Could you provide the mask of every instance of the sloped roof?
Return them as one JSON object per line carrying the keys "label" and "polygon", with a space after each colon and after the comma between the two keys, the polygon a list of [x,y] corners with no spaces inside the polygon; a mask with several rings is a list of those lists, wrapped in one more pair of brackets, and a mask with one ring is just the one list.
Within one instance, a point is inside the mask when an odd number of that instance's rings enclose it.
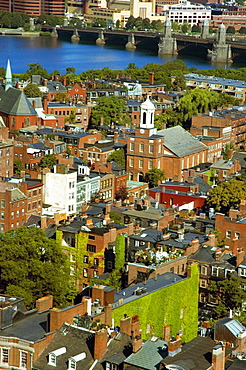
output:
{"label": "sloped roof", "polygon": [[143,344],[141,349],[138,352],[134,353],[127,358],[124,362],[128,364],[136,366],[143,369],[154,370],[158,369],[159,367],[160,362],[164,359],[167,354],[167,342],[162,340],[158,338],[150,339]]}
{"label": "sloped roof", "polygon": [[0,112],[11,115],[26,116],[36,116],[37,114],[31,103],[29,101],[25,95],[24,92],[15,88],[10,87],[2,96],[0,102]]}
{"label": "sloped roof", "polygon": [[157,131],[157,135],[163,136],[165,140],[164,141],[164,146],[174,153],[177,157],[183,157],[195,153],[206,150],[207,146],[199,141],[199,140],[195,138],[187,131],[180,126],[177,126]]}
{"label": "sloped roof", "polygon": [[[56,357],[56,368],[60,370],[67,370],[68,367],[67,364],[68,359],[82,353],[85,353],[86,357],[76,363],[76,370],[89,370],[93,364],[94,360],[92,356],[93,351],[94,339],[94,333],[90,331],[83,328],[79,328],[69,325],[65,323],[53,338],[50,343],[45,349],[40,356],[34,363],[33,368],[38,369],[47,370],[52,367],[48,364],[47,357],[49,353],[61,348],[62,347],[66,347],[66,352]],[[103,370],[102,366],[99,363],[97,369]]]}
{"label": "sloped roof", "polygon": [[238,320],[230,318],[225,318],[216,322],[215,326],[215,330],[217,325],[221,325],[221,324],[225,326],[235,337],[238,337],[238,334],[246,330],[246,329]]}
{"label": "sloped roof", "polygon": [[11,201],[14,201],[26,199],[27,197],[20,189],[16,188],[12,190],[11,195]]}

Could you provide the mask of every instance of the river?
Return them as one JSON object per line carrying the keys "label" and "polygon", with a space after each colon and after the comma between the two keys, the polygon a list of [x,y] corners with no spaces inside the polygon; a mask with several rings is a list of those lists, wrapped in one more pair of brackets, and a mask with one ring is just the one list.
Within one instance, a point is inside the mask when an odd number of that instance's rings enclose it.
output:
{"label": "river", "polygon": [[[49,37],[32,37],[10,36],[0,36],[0,51],[1,59],[0,66],[6,67],[7,59],[10,58],[12,70],[13,73],[24,73],[28,68],[28,64],[35,63],[39,63],[50,73],[57,69],[61,74],[65,73],[67,67],[75,67],[77,74],[90,69],[101,69],[105,67],[116,70],[117,69],[122,70],[127,67],[130,62],[135,64],[140,68],[147,64],[152,62],[161,63],[177,59],[182,60],[186,63],[189,68],[195,66],[199,69],[220,68],[227,68],[227,64],[219,65],[213,65],[208,61],[190,56],[159,56],[148,50],[127,51],[123,48],[110,45],[101,47],[94,44],[72,44],[71,42]],[[242,67],[246,65],[240,65],[232,64],[232,68]]]}

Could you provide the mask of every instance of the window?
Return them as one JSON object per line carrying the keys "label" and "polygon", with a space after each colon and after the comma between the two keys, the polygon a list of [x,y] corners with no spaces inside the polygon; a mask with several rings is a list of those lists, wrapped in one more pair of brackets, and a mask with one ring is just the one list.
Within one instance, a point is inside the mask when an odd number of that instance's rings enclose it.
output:
{"label": "window", "polygon": [[130,151],[134,151],[134,143],[132,141],[130,144]]}
{"label": "window", "polygon": [[98,276],[98,272],[99,271],[95,270],[93,272],[93,277],[97,277]]}
{"label": "window", "polygon": [[212,275],[214,276],[218,276],[218,268],[216,267],[212,267]]}
{"label": "window", "polygon": [[246,269],[244,268],[239,268],[239,275],[242,276],[246,276]]}
{"label": "window", "polygon": [[236,236],[239,240],[240,238],[240,233],[239,232],[235,232],[235,238]]}
{"label": "window", "polygon": [[83,270],[83,275],[84,277],[88,277],[88,271],[85,267]]}
{"label": "window", "polygon": [[89,263],[89,257],[86,255],[84,255],[84,263]]}
{"label": "window", "polygon": [[143,159],[139,160],[139,168],[143,168],[143,160],[141,160]]}
{"label": "window", "polygon": [[94,266],[98,266],[99,264],[99,259],[98,258],[94,258]]}
{"label": "window", "polygon": [[148,161],[148,169],[152,169],[152,161]]}
{"label": "window", "polygon": [[1,363],[3,363],[8,364],[9,360],[9,349],[7,348],[2,348],[1,351]]}
{"label": "window", "polygon": [[130,158],[129,166],[132,167],[134,166],[134,159],[132,158]]}
{"label": "window", "polygon": [[76,255],[72,254],[70,256],[70,260],[71,262],[75,262],[76,261],[75,256]]}
{"label": "window", "polygon": [[11,212],[11,219],[14,219],[14,212]]}
{"label": "window", "polygon": [[27,367],[27,352],[25,352],[21,351],[20,354],[20,367],[25,368]]}
{"label": "window", "polygon": [[154,146],[153,145],[149,145],[149,153],[153,153],[153,150]]}
{"label": "window", "polygon": [[205,266],[201,266],[201,275],[207,275],[207,267]]}
{"label": "window", "polygon": [[4,220],[4,214],[5,216],[4,212],[5,211],[1,212],[1,219]]}
{"label": "window", "polygon": [[5,208],[5,200],[1,200],[1,208]]}
{"label": "window", "polygon": [[139,147],[139,151],[142,152],[144,152],[144,144],[142,143],[140,143]]}
{"label": "window", "polygon": [[231,231],[226,231],[226,236],[227,238],[231,238]]}
{"label": "window", "polygon": [[52,366],[56,366],[56,355],[52,353],[50,354],[49,355],[49,363],[48,364]]}
{"label": "window", "polygon": [[206,280],[200,280],[200,287],[206,288],[207,284]]}
{"label": "window", "polygon": [[69,369],[76,369],[76,361],[72,359],[70,359],[69,362]]}
{"label": "window", "polygon": [[89,252],[96,253],[96,246],[95,245],[87,244],[87,251]]}

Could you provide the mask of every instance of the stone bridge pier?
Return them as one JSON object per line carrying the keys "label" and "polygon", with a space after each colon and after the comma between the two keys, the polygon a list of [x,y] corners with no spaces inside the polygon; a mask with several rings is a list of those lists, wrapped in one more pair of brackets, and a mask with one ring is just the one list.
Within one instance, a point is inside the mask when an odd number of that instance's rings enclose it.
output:
{"label": "stone bridge pier", "polygon": [[101,46],[105,45],[106,41],[104,37],[104,35],[103,30],[100,30],[98,34],[98,37],[96,41],[96,45]]}
{"label": "stone bridge pier", "polygon": [[160,37],[160,41],[158,45],[158,54],[161,55],[176,55],[177,53],[177,41],[172,36],[171,22],[168,18],[164,23],[164,32],[162,36]]}
{"label": "stone bridge pier", "polygon": [[226,28],[224,24],[221,24],[218,28],[217,38],[217,42],[213,44],[213,48],[212,51],[208,50],[208,55],[211,59],[212,62],[225,62],[227,62],[225,63],[232,62],[231,56],[232,58],[231,49],[231,45],[227,44],[226,41]]}
{"label": "stone bridge pier", "polygon": [[128,41],[126,45],[125,44],[125,49],[128,50],[135,50],[136,48],[135,42],[135,38],[133,33],[132,32],[129,36],[128,34]]}

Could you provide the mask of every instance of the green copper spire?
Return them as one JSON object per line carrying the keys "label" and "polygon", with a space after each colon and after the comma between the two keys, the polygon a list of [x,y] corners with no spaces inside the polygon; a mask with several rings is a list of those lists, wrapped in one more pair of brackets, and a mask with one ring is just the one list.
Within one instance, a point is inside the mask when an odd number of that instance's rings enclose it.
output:
{"label": "green copper spire", "polygon": [[10,88],[8,87],[12,87],[12,74],[10,64],[10,60],[8,59],[6,71],[5,78],[5,91],[6,91]]}

